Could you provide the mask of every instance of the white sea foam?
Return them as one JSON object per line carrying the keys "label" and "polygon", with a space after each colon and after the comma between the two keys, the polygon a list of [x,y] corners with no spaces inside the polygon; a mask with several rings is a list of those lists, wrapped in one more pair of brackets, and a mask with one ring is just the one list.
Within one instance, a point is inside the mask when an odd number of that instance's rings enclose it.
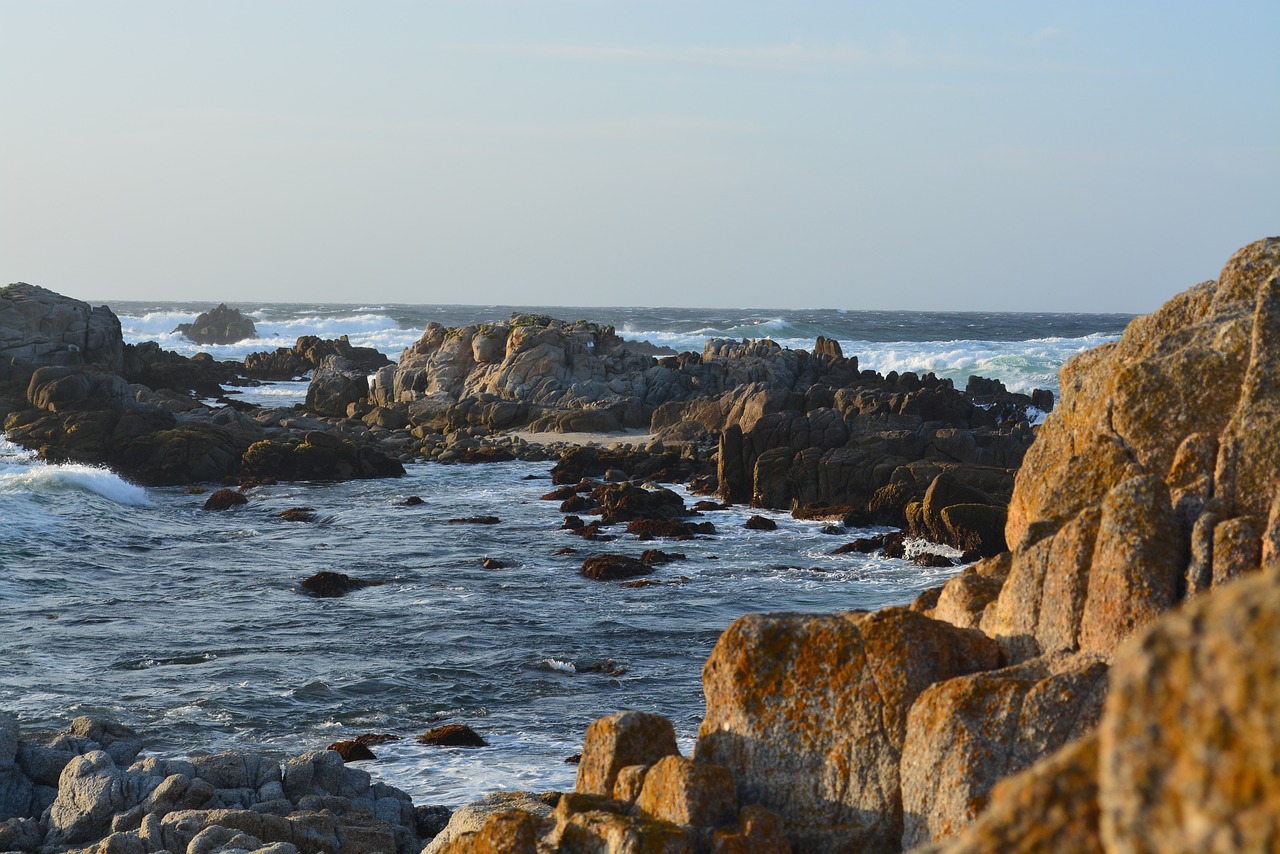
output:
{"label": "white sea foam", "polygon": [[577,669],[573,663],[569,661],[565,661],[553,658],[547,658],[539,661],[538,663],[545,666],[551,670],[568,673],[576,673]]}

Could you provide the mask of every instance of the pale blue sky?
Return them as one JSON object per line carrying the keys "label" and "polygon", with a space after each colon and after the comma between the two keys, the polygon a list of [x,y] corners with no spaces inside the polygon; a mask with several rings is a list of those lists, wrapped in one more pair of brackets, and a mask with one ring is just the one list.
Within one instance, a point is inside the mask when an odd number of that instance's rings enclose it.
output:
{"label": "pale blue sky", "polygon": [[26,280],[89,300],[162,299],[989,310],[1148,311],[1187,286],[1214,275],[1235,248],[1280,228],[1280,3],[551,2],[19,2],[0,0],[0,281]]}

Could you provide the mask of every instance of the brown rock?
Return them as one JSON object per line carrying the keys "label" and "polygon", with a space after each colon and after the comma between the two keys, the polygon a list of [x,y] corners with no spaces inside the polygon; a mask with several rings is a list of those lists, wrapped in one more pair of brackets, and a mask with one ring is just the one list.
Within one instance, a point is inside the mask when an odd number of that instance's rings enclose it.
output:
{"label": "brown rock", "polygon": [[772,531],[777,529],[777,523],[772,519],[758,515],[753,515],[745,522],[744,527],[749,530],[768,531]]}
{"label": "brown rock", "polygon": [[954,835],[980,814],[996,781],[1022,770],[1095,727],[1100,714],[1106,687],[1107,665],[1087,654],[1038,658],[1023,665],[942,681],[926,689],[911,707],[901,766],[905,848]]}
{"label": "brown rock", "polygon": [[345,574],[331,571],[320,571],[301,581],[300,585],[305,592],[319,598],[335,598],[343,596],[347,593],[371,586],[373,582],[363,579],[351,577]]}
{"label": "brown rock", "polygon": [[1181,538],[1167,489],[1161,479],[1150,475],[1123,480],[1109,492],[1103,503],[1081,622],[1080,648],[1110,655],[1121,640],[1174,605],[1180,597],[1186,563]]}
{"label": "brown rock", "polygon": [[568,793],[561,800],[556,812],[556,824],[544,844],[544,850],[573,854],[621,854],[625,852],[654,852],[658,854],[694,854],[697,850],[694,831],[690,828],[625,814],[619,802],[609,799]]}
{"label": "brown rock", "polygon": [[356,740],[344,740],[329,745],[326,749],[338,752],[346,762],[377,759],[375,755],[367,745]]}
{"label": "brown rock", "polygon": [[1098,798],[1102,806],[1102,833],[1109,850],[1136,852],[1189,851],[1221,852],[1275,850],[1280,843],[1280,630],[1280,566],[1273,565],[1266,573],[1246,578],[1192,601],[1180,612],[1169,615],[1126,644],[1116,656],[1104,718],[1099,727],[1101,758]]}
{"label": "brown rock", "polygon": [[292,522],[312,522],[317,518],[314,508],[306,507],[295,507],[284,510],[277,514],[278,518]]}
{"label": "brown rock", "polygon": [[985,559],[965,569],[943,585],[931,615],[935,619],[948,622],[960,628],[977,628],[988,605],[996,600],[1010,571],[1011,557],[1006,553],[999,556]]}
{"label": "brown rock", "polygon": [[519,809],[511,809],[494,813],[488,816],[477,831],[461,833],[438,846],[431,846],[432,854],[537,854],[537,842],[542,823],[537,816]]}
{"label": "brown rock", "polygon": [[211,494],[204,504],[202,509],[214,511],[226,510],[232,507],[249,503],[247,497],[242,493],[231,489],[223,488]]}
{"label": "brown rock", "polygon": [[429,730],[417,737],[416,741],[421,744],[445,747],[483,747],[488,746],[486,741],[468,726],[461,724],[446,724]]}
{"label": "brown rock", "polygon": [[711,854],[791,854],[792,849],[787,840],[782,822],[775,814],[757,805],[746,805],[740,811],[736,825],[719,828],[713,833],[710,849]]}
{"label": "brown rock", "polygon": [[[1153,314],[1133,320],[1119,341],[1073,358],[1061,371],[1062,400],[1042,426],[1017,475],[1006,532],[1015,560],[992,628],[1022,655],[1075,645],[1109,654],[1126,634],[1179,601],[1185,589],[1196,592],[1252,563],[1253,548],[1240,523],[1223,531],[1223,569],[1215,571],[1214,530],[1220,524],[1236,518],[1269,519],[1280,471],[1280,333],[1280,237],[1245,246],[1228,262],[1217,282],[1205,282],[1175,297]],[[1111,515],[1094,523],[1086,514],[1106,507]],[[1071,523],[1079,529],[1064,541],[1054,537]]]}
{"label": "brown rock", "polygon": [[622,555],[612,554],[604,554],[587,558],[584,562],[580,571],[583,576],[593,580],[608,581],[626,579],[648,574],[653,571],[651,566],[637,559]]}
{"label": "brown rock", "polygon": [[597,720],[589,726],[585,738],[577,775],[576,790],[579,794],[611,795],[619,772],[625,767],[639,765],[648,766],[667,756],[679,756],[675,741],[674,728],[669,720],[657,715],[636,711],[623,711]]}
{"label": "brown rock", "polygon": [[716,827],[732,823],[736,818],[738,807],[732,776],[726,767],[703,762],[696,762],[677,755],[664,757],[655,763],[644,777],[642,789],[636,803],[637,813],[644,818],[700,827]]}
{"label": "brown rock", "polygon": [[1053,535],[1014,552],[1007,577],[994,604],[984,610],[980,628],[998,640],[1014,660],[1024,660],[1039,653],[1078,648],[1078,640],[1100,511],[1090,507]]}
{"label": "brown rock", "polygon": [[797,850],[896,852],[904,829],[898,772],[910,706],[923,690],[938,680],[998,667],[1002,662],[997,644],[975,631],[959,629],[899,607],[875,613],[852,613],[824,616],[750,614],[739,619],[722,635],[702,672],[708,708],[699,735],[697,759],[726,766],[733,775],[740,802],[760,804],[778,814],[787,825],[790,842]]}
{"label": "brown rock", "polygon": [[1046,760],[997,784],[992,792],[990,807],[954,840],[914,849],[914,854],[1041,854],[1045,852],[1071,852],[1075,854],[1100,854],[1104,851],[1099,830],[1098,785],[1098,740],[1095,734],[1070,744]]}

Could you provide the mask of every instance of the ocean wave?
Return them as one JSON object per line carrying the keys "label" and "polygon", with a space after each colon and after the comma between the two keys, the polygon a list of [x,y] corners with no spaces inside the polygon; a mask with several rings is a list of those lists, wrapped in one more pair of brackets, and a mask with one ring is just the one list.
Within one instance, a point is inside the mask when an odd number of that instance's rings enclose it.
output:
{"label": "ocean wave", "polygon": [[152,506],[145,489],[129,482],[107,469],[81,464],[36,464],[10,465],[0,468],[0,493],[50,494],[65,491],[87,492],[99,496],[119,505],[141,507]]}
{"label": "ocean wave", "polygon": [[374,348],[393,359],[420,338],[423,330],[419,328],[402,328],[395,319],[373,309],[332,314],[308,313],[282,317],[279,310],[270,307],[244,312],[254,319],[258,334],[256,338],[225,345],[195,344],[173,330],[179,325],[194,321],[198,314],[193,311],[152,311],[137,315],[119,315],[125,342],[135,344],[154,340],[163,348],[188,356],[204,351],[218,359],[239,361],[251,353],[274,350],[281,347],[292,347],[298,338],[309,335],[331,340],[345,334],[354,346]]}

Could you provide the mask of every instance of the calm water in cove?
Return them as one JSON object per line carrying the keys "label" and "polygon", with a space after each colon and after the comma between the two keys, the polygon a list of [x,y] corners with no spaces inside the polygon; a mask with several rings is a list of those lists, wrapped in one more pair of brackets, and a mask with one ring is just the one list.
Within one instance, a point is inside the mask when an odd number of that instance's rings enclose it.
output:
{"label": "calm water in cove", "polygon": [[[550,464],[414,465],[401,479],[325,485],[286,484],[252,489],[249,504],[223,514],[202,511],[203,497],[178,489],[141,489],[103,469],[44,465],[5,442],[0,447],[0,709],[17,714],[26,728],[63,727],[76,714],[103,714],[141,730],[151,751],[176,755],[241,747],[289,756],[364,732],[390,732],[406,738],[375,748],[380,759],[362,766],[423,802],[455,805],[499,788],[560,789],[572,786],[574,767],[566,764],[592,719],[622,708],[642,708],[672,717],[687,749],[702,711],[700,668],[720,632],[739,614],[763,610],[827,611],[902,603],[954,573],[866,555],[829,555],[835,547],[869,530],[823,534],[823,525],[773,513],[778,532],[747,532],[745,507],[705,514],[720,532],[716,537],[655,545],[688,556],[655,572],[662,584],[637,588],[584,580],[577,571],[584,556],[608,550],[636,555],[654,542],[589,543],[561,531],[557,502],[543,501]],[[1056,387],[1056,370],[1069,355],[1115,338],[1128,318],[1111,315],[954,315],[545,308],[540,312],[612,322],[624,336],[696,350],[708,335],[764,337],[807,348],[818,333],[835,338],[867,368],[945,372],[962,385],[969,372],[999,377],[1012,388]],[[212,350],[220,359],[291,343],[299,334],[343,335],[396,357],[431,320],[452,324],[505,318],[511,307],[361,306],[238,306],[253,312],[263,340]],[[166,348],[196,352],[165,333],[208,305],[113,303],[130,341],[159,340]],[[411,737],[440,722],[468,723],[491,746],[474,750],[417,747]],[[379,583],[338,600],[302,595],[297,582],[319,570],[335,570]],[[286,384],[254,391],[255,400],[293,402],[305,386]],[[286,522],[275,514],[297,506],[315,508],[316,522]],[[500,525],[454,524],[449,518],[498,515]],[[508,562],[506,569],[483,569],[484,556]],[[565,545],[579,549],[577,556],[554,556]]]}

